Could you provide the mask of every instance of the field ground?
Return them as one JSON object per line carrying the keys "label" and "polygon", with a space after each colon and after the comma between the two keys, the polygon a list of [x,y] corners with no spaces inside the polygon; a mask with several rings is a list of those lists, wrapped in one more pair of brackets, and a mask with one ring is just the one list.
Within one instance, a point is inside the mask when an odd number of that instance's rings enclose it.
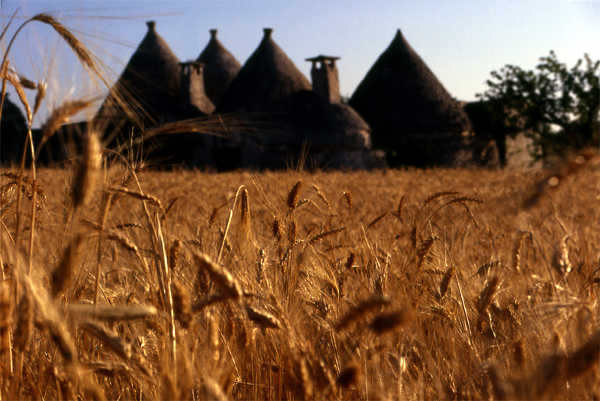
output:
{"label": "field ground", "polygon": [[[105,170],[87,205],[75,209],[70,170],[38,170],[37,206],[33,208],[30,180],[23,181],[21,206],[17,212],[17,179],[3,170],[0,211],[3,283],[0,287],[1,399],[183,399],[294,400],[351,399],[355,400],[486,399],[597,399],[600,395],[600,343],[598,294],[600,283],[600,171],[586,171],[564,177],[546,187],[539,185],[543,171],[419,170],[343,173],[233,173],[227,174],[140,172],[134,175],[123,169]],[[30,248],[31,212],[36,211],[30,272]]]}

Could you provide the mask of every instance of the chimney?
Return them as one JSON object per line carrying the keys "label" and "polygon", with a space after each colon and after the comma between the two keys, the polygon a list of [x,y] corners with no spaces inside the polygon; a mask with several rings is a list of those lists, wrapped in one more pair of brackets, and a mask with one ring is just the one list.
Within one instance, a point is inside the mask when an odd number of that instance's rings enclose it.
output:
{"label": "chimney", "polygon": [[306,61],[312,62],[311,74],[313,89],[313,91],[330,103],[339,103],[341,100],[339,85],[339,79],[336,64],[336,60],[339,60],[339,57],[319,55],[315,57],[306,59]]}
{"label": "chimney", "polygon": [[217,29],[211,29],[209,30],[211,38],[212,39],[217,39],[217,35],[218,31]]}
{"label": "chimney", "polygon": [[273,30],[272,28],[263,28],[264,36],[265,40],[266,39],[270,38]]}
{"label": "chimney", "polygon": [[146,24],[148,28],[148,30],[153,31],[155,30],[155,25],[156,25],[155,21],[147,21]]}
{"label": "chimney", "polygon": [[182,102],[185,106],[191,104],[196,105],[199,99],[205,96],[203,71],[204,65],[203,63],[192,61],[178,63],[180,64],[181,78],[181,90]]}

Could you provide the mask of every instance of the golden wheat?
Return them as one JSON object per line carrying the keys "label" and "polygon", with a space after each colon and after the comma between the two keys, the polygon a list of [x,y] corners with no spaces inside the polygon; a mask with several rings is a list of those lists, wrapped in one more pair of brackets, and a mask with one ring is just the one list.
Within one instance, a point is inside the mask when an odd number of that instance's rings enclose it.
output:
{"label": "golden wheat", "polygon": [[77,235],[70,243],[65,250],[59,264],[57,266],[53,271],[51,275],[51,292],[54,297],[56,297],[64,292],[67,288],[72,279],[79,261],[79,252],[84,240],[83,235]]}
{"label": "golden wheat", "polygon": [[290,210],[294,209],[298,206],[298,202],[303,184],[302,180],[300,180],[296,182],[296,183],[292,188],[288,194],[287,201],[287,205]]}
{"label": "golden wheat", "polygon": [[449,267],[451,268],[448,268],[444,275],[440,284],[439,292],[440,298],[444,297],[449,287],[450,282],[452,279],[454,275],[455,271],[454,267]]}
{"label": "golden wheat", "polygon": [[360,302],[343,316],[336,325],[336,330],[343,330],[351,324],[361,318],[369,312],[390,304],[390,300],[388,298],[379,296],[374,296]]}
{"label": "golden wheat", "polygon": [[117,355],[124,360],[127,361],[131,358],[132,352],[131,345],[125,342],[113,331],[99,323],[92,321],[84,321],[77,326],[97,338]]}
{"label": "golden wheat", "polygon": [[79,319],[86,318],[91,318],[104,321],[120,321],[144,319],[150,318],[156,315],[157,311],[155,307],[148,305],[100,305],[78,304],[68,304],[66,307],[67,312],[74,318]]}
{"label": "golden wheat", "polygon": [[[432,399],[593,399],[598,359],[597,284],[596,226],[587,224],[597,213],[597,193],[588,183],[599,180],[594,170],[545,193],[553,202],[539,202],[518,217],[521,195],[537,178],[520,172],[430,171],[392,171],[385,173],[256,173],[206,174],[195,172],[160,173],[112,167],[105,170],[107,188],[128,188],[127,181],[135,178],[136,189],[108,190],[91,198],[70,223],[69,171],[41,170],[36,185],[47,194],[47,204],[39,214],[32,273],[27,275],[26,247],[15,245],[15,205],[7,203],[0,221],[0,268],[13,312],[6,326],[13,339],[1,360],[0,391],[3,399],[55,398],[160,399],[165,397],[207,399]],[[299,179],[335,194],[352,193],[352,210],[343,196],[322,210],[300,196],[312,196],[319,207],[325,204],[316,191],[299,196],[292,214],[285,199]],[[0,194],[9,200],[22,190],[24,202],[31,202],[32,178],[8,170]],[[249,212],[255,248],[245,253],[238,242],[244,208]],[[551,269],[566,253],[572,269],[566,276]],[[59,254],[55,267],[64,262],[72,267],[48,272],[46,264]],[[180,207],[162,208],[154,199],[177,199]],[[466,195],[475,186],[483,203],[474,204]],[[226,237],[225,205],[235,216]],[[395,219],[380,219],[367,230],[367,224],[391,209]],[[165,286],[170,286],[175,325],[172,321]],[[94,288],[95,270],[102,274],[102,285]],[[522,274],[503,268],[512,261]],[[218,263],[214,260],[222,243],[225,248]],[[52,299],[55,286],[64,297]],[[93,303],[96,290],[103,304]],[[424,206],[422,201],[442,192]],[[53,284],[55,275],[66,281]],[[15,364],[11,372],[9,351]]]}
{"label": "golden wheat", "polygon": [[[45,121],[41,126],[42,136],[38,150],[56,133],[61,126],[69,122],[71,117],[88,108],[96,101],[91,99],[89,100],[72,100],[66,101],[52,111]],[[39,87],[44,89],[38,89],[38,94],[35,105],[39,108],[38,101],[41,103],[41,94],[45,93],[45,84]]]}
{"label": "golden wheat", "polygon": [[267,328],[278,329],[282,327],[282,323],[275,316],[270,313],[260,309],[254,307],[250,305],[246,305],[246,312],[249,319],[257,324],[263,328]]}
{"label": "golden wheat", "polygon": [[93,195],[99,180],[100,172],[102,161],[102,156],[100,143],[97,134],[93,132],[88,132],[85,139],[82,159],[73,179],[72,190],[72,200],[74,208],[77,209],[87,204]]}
{"label": "golden wheat", "polygon": [[200,271],[206,271],[223,292],[223,295],[227,298],[239,299],[242,295],[242,290],[240,284],[228,270],[214,262],[212,260],[207,254],[195,253],[194,257]]}

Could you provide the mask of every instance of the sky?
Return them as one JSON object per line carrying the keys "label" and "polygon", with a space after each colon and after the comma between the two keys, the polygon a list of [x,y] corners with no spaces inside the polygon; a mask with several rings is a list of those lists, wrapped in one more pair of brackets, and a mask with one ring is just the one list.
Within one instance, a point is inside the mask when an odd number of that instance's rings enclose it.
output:
{"label": "sky", "polygon": [[[263,27],[274,27],[273,38],[305,75],[310,79],[310,65],[305,58],[321,54],[339,56],[338,68],[342,95],[350,96],[377,58],[388,47],[398,28],[452,96],[460,100],[474,100],[477,93],[483,92],[491,71],[511,63],[527,69],[534,68],[539,58],[554,50],[560,60],[571,66],[587,52],[594,60],[600,59],[600,0],[368,0],[179,0],[175,1],[117,0],[1,0],[2,26],[16,10],[17,15],[3,43],[3,49],[18,25],[38,12],[50,13],[62,22],[101,59],[111,82],[116,80],[145,34],[147,20],[155,20],[157,30],[181,61],[196,59],[209,40],[208,29],[218,28],[220,41],[243,64],[261,41]],[[92,83],[64,42],[50,29],[42,24],[34,23],[24,28],[17,37],[9,55],[12,66],[30,79],[48,81],[48,99],[33,126],[41,125],[50,110],[67,99],[91,96],[102,98],[108,90]]]}

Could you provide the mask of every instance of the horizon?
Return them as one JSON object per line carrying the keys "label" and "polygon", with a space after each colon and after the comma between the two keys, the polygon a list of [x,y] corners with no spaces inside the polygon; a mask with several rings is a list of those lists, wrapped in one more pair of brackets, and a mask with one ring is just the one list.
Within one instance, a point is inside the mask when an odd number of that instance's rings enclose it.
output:
{"label": "horizon", "polygon": [[[175,4],[138,0],[133,0],[124,5],[115,0],[100,2],[91,1],[57,0],[49,7],[46,2],[36,0],[18,2],[4,1],[2,11],[5,25],[11,15],[19,7],[19,14],[8,33],[8,38],[25,18],[44,11],[58,18],[103,61],[109,73],[109,81],[114,84],[147,31],[146,20],[156,20],[156,29],[180,61],[195,60],[209,41],[209,29],[219,29],[218,38],[242,65],[262,40],[264,26],[273,28],[273,38],[310,82],[310,64],[304,59],[322,54],[341,57],[338,63],[341,96],[350,97],[370,68],[389,45],[399,28],[413,49],[418,53],[453,98],[463,101],[476,100],[476,94],[485,91],[485,83],[493,70],[498,70],[508,63],[532,70],[540,59],[553,50],[560,61],[571,66],[586,53],[594,60],[600,59],[598,41],[600,29],[595,23],[600,15],[600,0],[503,1],[495,0],[480,5],[466,0],[429,2],[404,5],[397,2],[379,0],[367,4],[337,0],[322,4],[311,1],[280,3],[274,0],[262,0],[251,3],[236,0],[205,4],[186,0]],[[12,65],[25,76],[36,81],[46,79],[49,84],[47,105],[34,122],[34,127],[40,125],[50,110],[68,99],[106,95],[107,89],[93,86],[74,56],[57,34],[42,24],[32,23],[20,33],[10,54]],[[16,96],[10,98],[18,104]]]}

